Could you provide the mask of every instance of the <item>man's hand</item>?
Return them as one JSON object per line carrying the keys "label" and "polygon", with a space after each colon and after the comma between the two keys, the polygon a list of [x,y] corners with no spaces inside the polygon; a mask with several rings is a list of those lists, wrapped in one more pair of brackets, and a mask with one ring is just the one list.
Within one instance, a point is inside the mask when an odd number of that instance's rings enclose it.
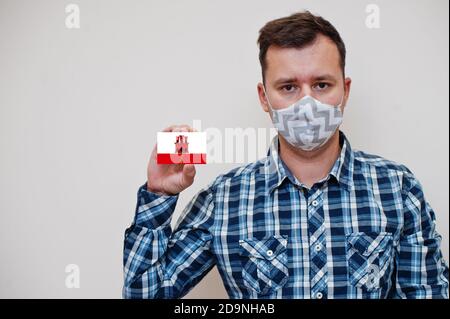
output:
{"label": "man's hand", "polygon": [[[155,145],[150,158],[147,171],[147,190],[156,193],[167,195],[174,195],[179,193],[188,187],[193,183],[196,172],[194,164],[157,164],[157,146]],[[192,132],[197,131],[186,125],[173,125],[163,130],[163,132]]]}

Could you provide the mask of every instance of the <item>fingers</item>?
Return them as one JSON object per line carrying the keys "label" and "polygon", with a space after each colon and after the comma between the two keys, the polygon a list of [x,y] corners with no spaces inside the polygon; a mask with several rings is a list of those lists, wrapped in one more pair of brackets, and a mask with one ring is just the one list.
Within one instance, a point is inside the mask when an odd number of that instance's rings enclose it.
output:
{"label": "fingers", "polygon": [[162,130],[162,132],[172,132],[174,127],[176,127],[176,125],[172,125],[168,127],[167,127]]}
{"label": "fingers", "polygon": [[196,132],[199,130],[194,129],[190,126],[186,124],[182,124],[180,125],[172,125],[162,130],[162,132]]}

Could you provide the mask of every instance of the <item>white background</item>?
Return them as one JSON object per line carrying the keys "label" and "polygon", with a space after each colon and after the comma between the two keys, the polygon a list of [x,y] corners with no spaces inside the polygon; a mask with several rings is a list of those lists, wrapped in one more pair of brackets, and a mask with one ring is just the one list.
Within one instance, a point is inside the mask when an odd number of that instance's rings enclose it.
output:
{"label": "white background", "polygon": [[[259,106],[256,89],[260,74],[256,42],[258,31],[267,21],[304,9],[320,14],[331,21],[341,33],[348,50],[347,73],[354,81],[342,128],[354,147],[407,165],[423,184],[426,197],[436,212],[438,230],[443,236],[443,253],[449,259],[449,177],[448,10],[448,0],[376,1],[381,11],[381,29],[370,29],[365,26],[367,0],[324,1],[262,0],[242,1],[176,0],[131,1],[91,0],[75,1],[81,8],[81,29],[71,31],[65,27],[65,7],[69,1],[49,1],[0,0],[0,293],[0,297],[121,298],[123,232],[133,219],[137,188],[145,182],[147,161],[156,139],[156,132],[171,124],[201,120],[203,128],[270,127],[272,123]],[[197,166],[198,175],[193,186],[181,194],[173,222],[193,195],[216,176],[239,164]],[[228,297],[215,268],[187,297]],[[66,264],[78,264],[81,273],[79,290],[65,287]]]}

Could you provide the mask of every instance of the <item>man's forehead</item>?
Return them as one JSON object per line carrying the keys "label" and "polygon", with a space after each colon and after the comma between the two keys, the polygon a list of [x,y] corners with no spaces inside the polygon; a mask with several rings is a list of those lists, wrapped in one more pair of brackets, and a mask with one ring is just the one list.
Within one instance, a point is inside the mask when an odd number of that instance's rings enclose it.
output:
{"label": "man's forehead", "polygon": [[338,48],[331,40],[324,36],[318,36],[314,42],[302,48],[285,48],[274,46],[270,46],[267,52],[266,59],[266,63],[267,67],[266,72],[275,77],[291,77],[300,75],[310,77],[317,77],[324,73],[328,75],[341,72],[340,67],[340,58]]}

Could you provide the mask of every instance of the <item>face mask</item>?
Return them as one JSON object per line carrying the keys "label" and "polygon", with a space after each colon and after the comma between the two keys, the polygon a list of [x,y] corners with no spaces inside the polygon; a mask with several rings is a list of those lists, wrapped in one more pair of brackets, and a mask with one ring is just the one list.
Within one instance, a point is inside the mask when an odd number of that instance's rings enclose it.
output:
{"label": "face mask", "polygon": [[272,108],[264,87],[263,87],[269,106],[272,112],[272,122],[279,133],[292,145],[305,151],[311,151],[318,148],[326,143],[334,134],[339,126],[342,122],[343,115],[340,109],[344,97],[342,97],[341,103],[336,107],[321,102],[308,95],[302,98],[293,104],[285,108],[277,110]]}

